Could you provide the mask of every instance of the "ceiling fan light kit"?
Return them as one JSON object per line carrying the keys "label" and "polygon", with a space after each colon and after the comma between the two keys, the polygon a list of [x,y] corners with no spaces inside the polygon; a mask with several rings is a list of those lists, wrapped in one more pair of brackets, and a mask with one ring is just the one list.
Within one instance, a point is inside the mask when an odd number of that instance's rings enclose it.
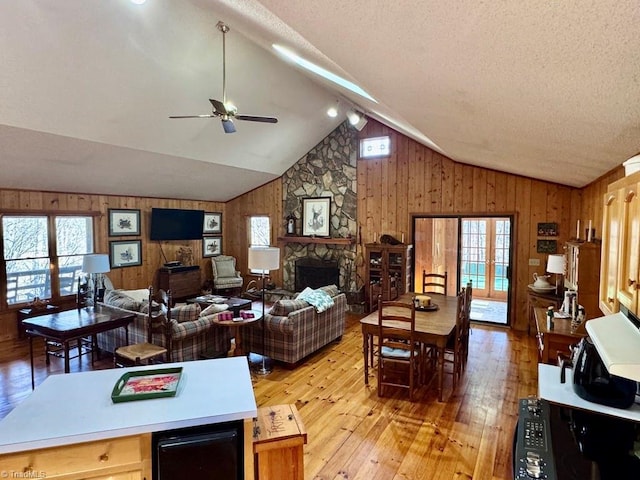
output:
{"label": "ceiling fan light kit", "polygon": [[223,61],[222,70],[223,74],[222,83],[222,101],[214,99],[208,99],[212,105],[212,113],[207,115],[170,116],[171,119],[198,118],[207,118],[220,117],[222,126],[225,133],[234,133],[236,130],[233,119],[263,123],[278,123],[277,118],[252,115],[246,115],[238,114],[235,106],[226,102],[226,35],[230,29],[224,22],[220,21],[215,25],[223,35],[222,48],[222,57]]}

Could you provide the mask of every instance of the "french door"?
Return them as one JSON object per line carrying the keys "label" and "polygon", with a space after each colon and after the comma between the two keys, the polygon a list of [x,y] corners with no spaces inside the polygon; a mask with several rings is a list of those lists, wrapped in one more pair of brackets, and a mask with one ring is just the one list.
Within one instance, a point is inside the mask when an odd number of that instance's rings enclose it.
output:
{"label": "french door", "polygon": [[506,300],[509,286],[508,276],[510,241],[511,234],[510,229],[511,224],[509,218],[461,218],[460,247],[460,278],[462,286],[472,280],[474,297],[501,300]]}

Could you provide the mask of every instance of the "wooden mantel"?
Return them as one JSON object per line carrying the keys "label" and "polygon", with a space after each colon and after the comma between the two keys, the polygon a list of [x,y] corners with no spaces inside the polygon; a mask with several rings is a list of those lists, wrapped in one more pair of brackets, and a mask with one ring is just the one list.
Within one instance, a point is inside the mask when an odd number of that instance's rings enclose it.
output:
{"label": "wooden mantel", "polygon": [[300,236],[285,236],[283,237],[278,237],[278,242],[287,243],[314,244],[322,244],[345,245],[350,245],[355,243],[355,237],[341,238],[322,237]]}

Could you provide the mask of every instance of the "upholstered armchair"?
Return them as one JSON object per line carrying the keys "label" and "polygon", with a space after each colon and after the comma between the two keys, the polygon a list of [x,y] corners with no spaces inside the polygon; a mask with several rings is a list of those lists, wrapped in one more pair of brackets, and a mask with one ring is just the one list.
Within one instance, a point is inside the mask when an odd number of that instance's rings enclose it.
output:
{"label": "upholstered armchair", "polygon": [[229,289],[240,289],[243,285],[243,279],[240,274],[240,272],[236,270],[236,260],[234,256],[220,255],[219,256],[213,257],[211,262],[213,277],[213,287],[215,291]]}

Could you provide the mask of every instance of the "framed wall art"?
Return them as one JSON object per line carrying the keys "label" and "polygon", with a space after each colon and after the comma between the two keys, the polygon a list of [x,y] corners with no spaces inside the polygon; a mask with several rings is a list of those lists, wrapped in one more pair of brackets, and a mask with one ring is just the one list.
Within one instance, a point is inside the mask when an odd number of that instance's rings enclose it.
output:
{"label": "framed wall art", "polygon": [[557,240],[537,240],[537,253],[548,253],[555,254],[557,250]]}
{"label": "framed wall art", "polygon": [[109,236],[138,236],[141,234],[140,221],[140,209],[108,209]]}
{"label": "framed wall art", "polygon": [[537,223],[537,232],[538,236],[554,237],[558,235],[557,223]]}
{"label": "framed wall art", "polygon": [[218,212],[213,212],[211,213],[205,212],[204,217],[203,234],[222,234],[222,213]]}
{"label": "framed wall art", "polygon": [[216,256],[222,254],[222,236],[213,236],[211,237],[203,237],[203,257],[211,257]]}
{"label": "framed wall art", "polygon": [[126,240],[122,241],[110,241],[110,258],[111,268],[119,268],[133,266],[138,266],[142,264],[141,244],[141,240]]}
{"label": "framed wall art", "polygon": [[316,197],[312,198],[302,198],[303,211],[302,218],[302,236],[311,236],[330,237],[330,219],[331,197]]}

